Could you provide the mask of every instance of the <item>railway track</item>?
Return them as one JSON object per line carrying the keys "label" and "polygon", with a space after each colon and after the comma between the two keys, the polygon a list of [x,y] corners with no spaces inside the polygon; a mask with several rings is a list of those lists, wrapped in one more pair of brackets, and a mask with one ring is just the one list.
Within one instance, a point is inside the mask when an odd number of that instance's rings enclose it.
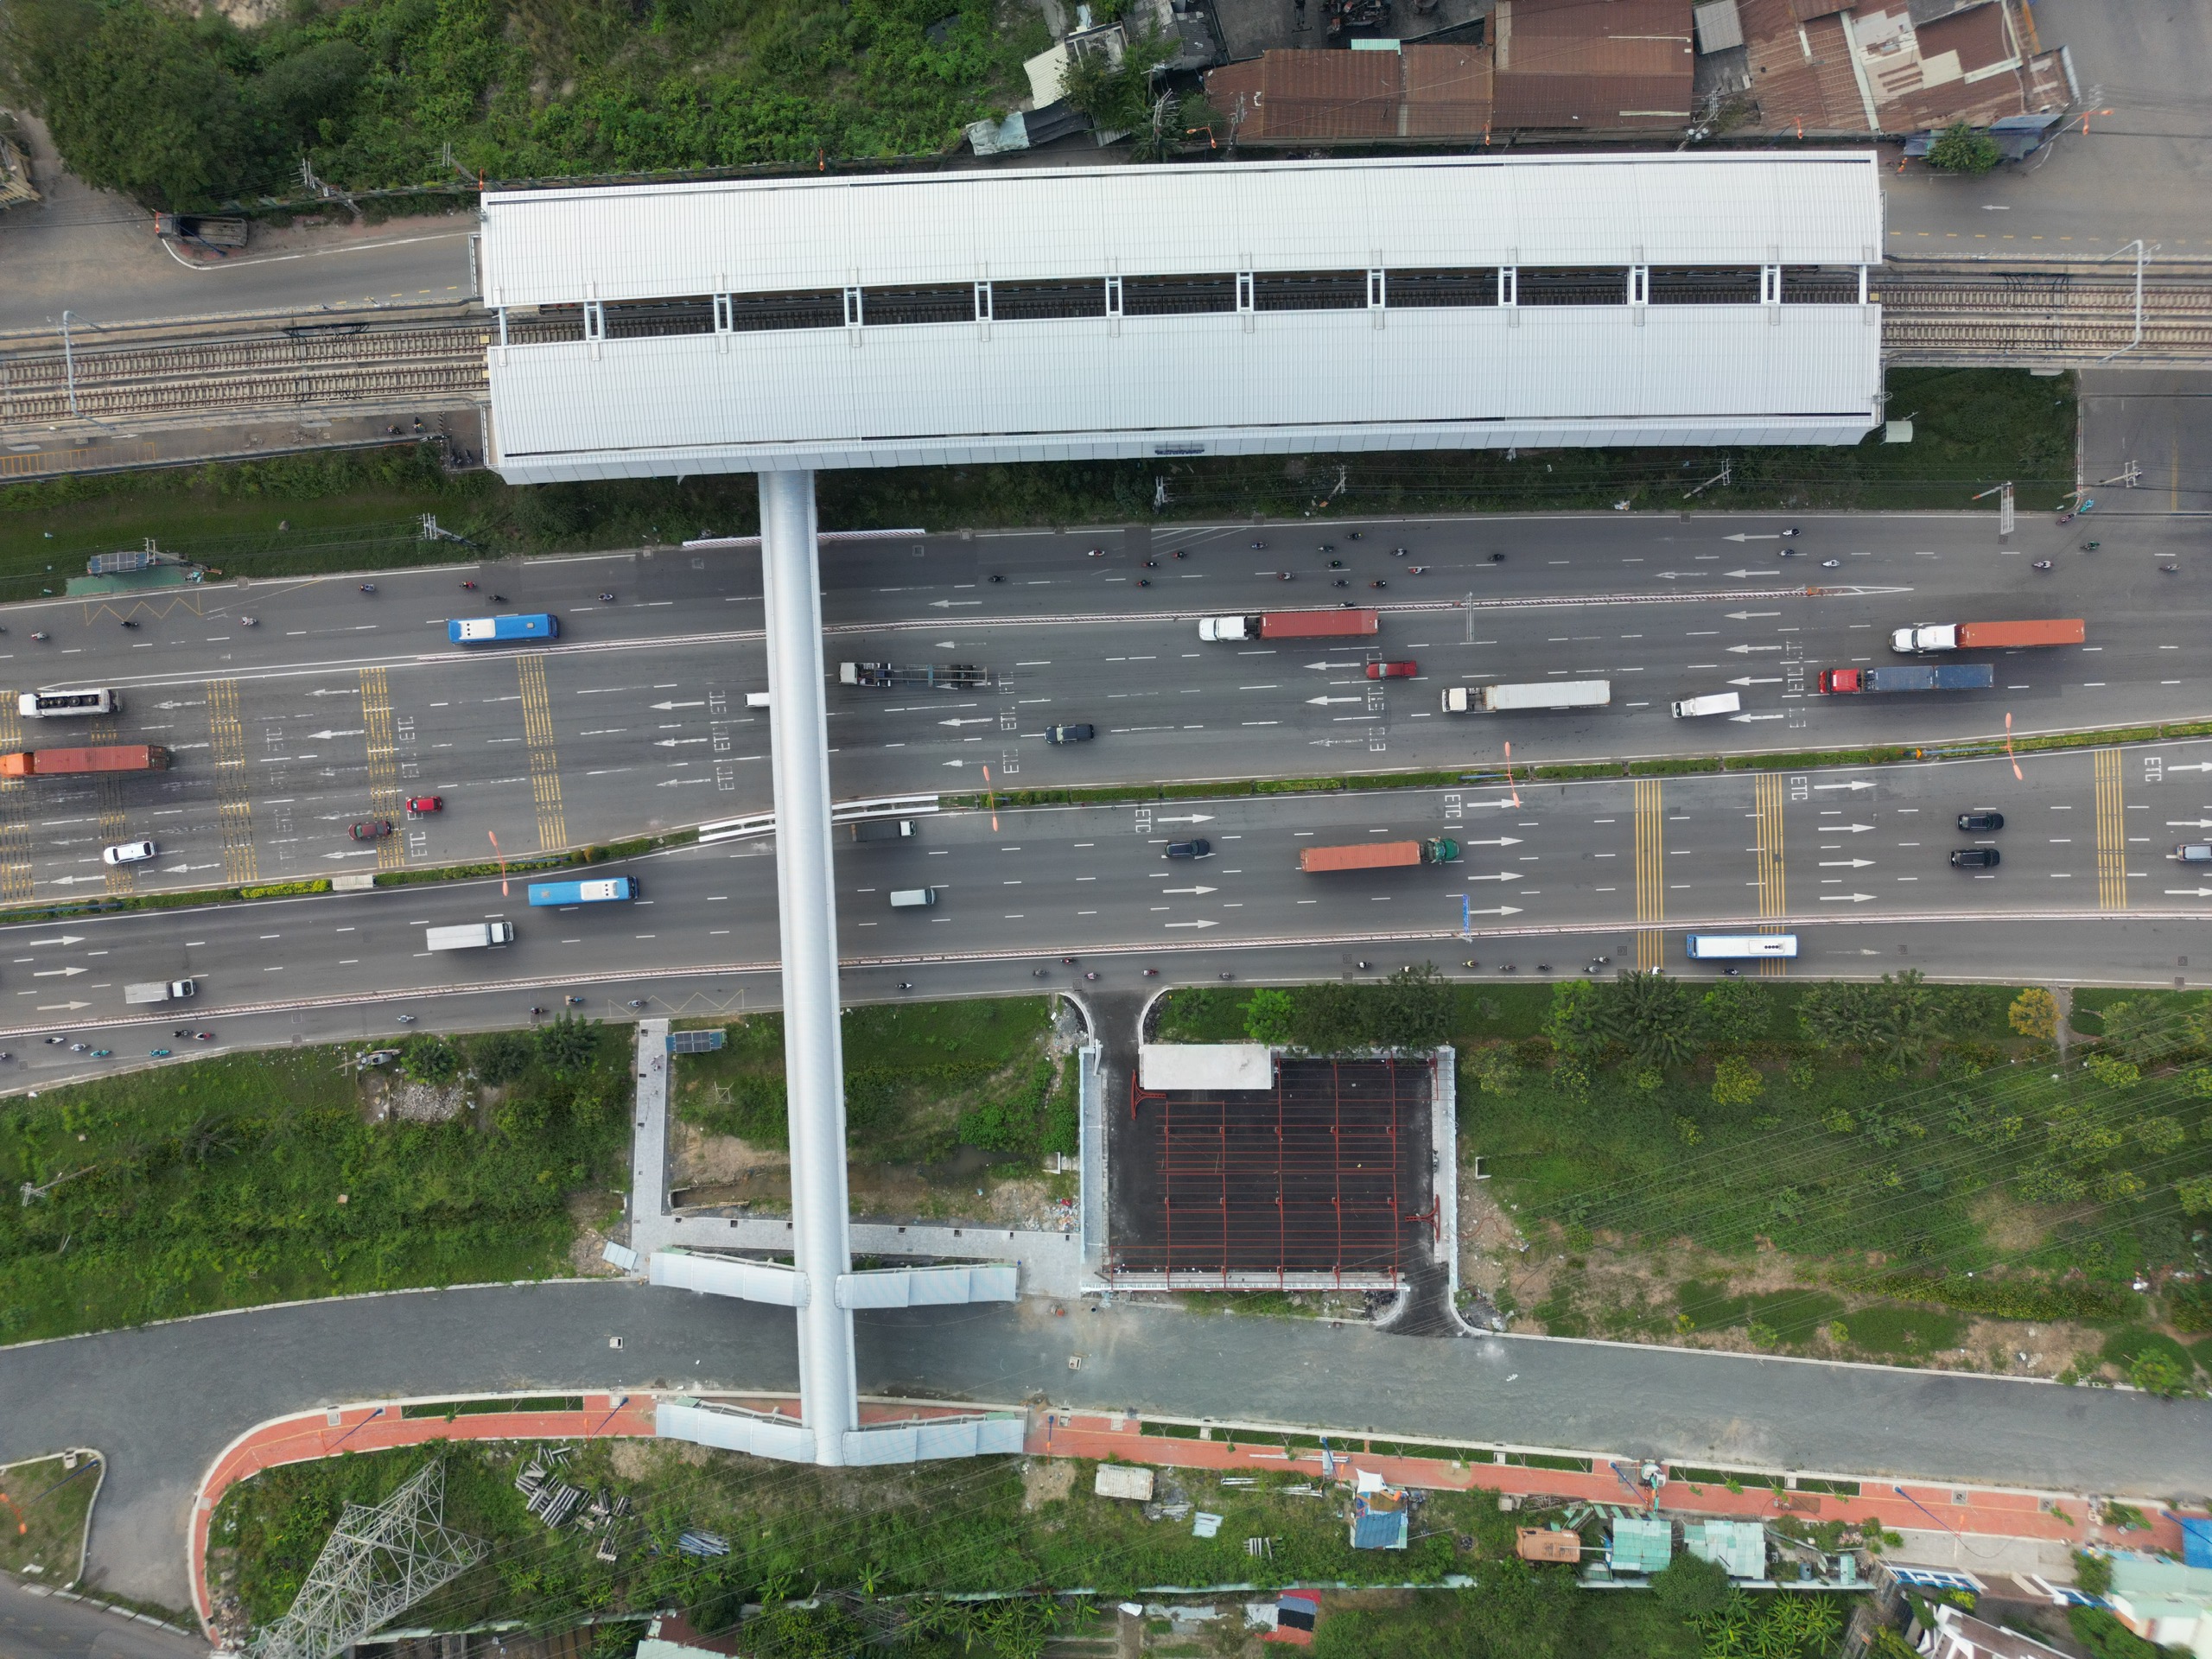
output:
{"label": "railway track", "polygon": [[[194,325],[188,339],[172,324],[79,334],[67,353],[52,335],[0,340],[0,430],[50,429],[70,423],[73,374],[76,416],[100,422],[174,426],[251,416],[447,409],[480,400],[486,393],[486,353],[494,335],[490,319],[473,307],[442,307],[412,314],[337,317],[324,313]],[[2123,351],[2133,364],[2212,364],[2212,274],[2153,274],[2143,283],[2139,342],[2133,271],[1887,266],[1871,292],[1883,307],[1885,358],[1897,365],[2084,366]],[[518,345],[574,336],[574,321],[511,318],[508,338]]]}

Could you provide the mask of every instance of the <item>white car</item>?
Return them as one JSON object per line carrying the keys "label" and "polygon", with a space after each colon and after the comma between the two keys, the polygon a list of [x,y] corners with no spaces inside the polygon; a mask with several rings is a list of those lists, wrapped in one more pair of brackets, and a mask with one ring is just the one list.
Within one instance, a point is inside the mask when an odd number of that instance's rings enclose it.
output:
{"label": "white car", "polygon": [[156,842],[150,840],[140,840],[109,846],[102,854],[103,861],[111,866],[119,866],[149,861],[157,856],[158,851]]}

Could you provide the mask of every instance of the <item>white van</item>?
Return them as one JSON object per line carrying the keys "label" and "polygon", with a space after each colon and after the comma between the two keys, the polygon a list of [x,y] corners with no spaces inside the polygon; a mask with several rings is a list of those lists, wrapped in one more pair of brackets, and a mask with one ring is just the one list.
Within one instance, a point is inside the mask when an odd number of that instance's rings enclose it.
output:
{"label": "white van", "polygon": [[748,709],[768,709],[772,705],[771,692],[764,690],[746,693],[746,705]]}
{"label": "white van", "polygon": [[1741,709],[1740,695],[1733,690],[1726,693],[1710,694],[1675,701],[1670,705],[1672,715],[1676,718],[1736,714]]}
{"label": "white van", "polygon": [[915,889],[894,890],[890,894],[890,905],[894,908],[922,907],[933,906],[937,900],[937,893],[935,887],[923,887]]}

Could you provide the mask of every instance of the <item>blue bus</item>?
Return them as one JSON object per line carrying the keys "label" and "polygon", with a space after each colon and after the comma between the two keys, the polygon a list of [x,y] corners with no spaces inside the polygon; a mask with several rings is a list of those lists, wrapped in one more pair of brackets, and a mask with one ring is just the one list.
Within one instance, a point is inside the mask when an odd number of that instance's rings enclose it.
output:
{"label": "blue bus", "polygon": [[561,631],[556,618],[550,614],[513,614],[449,620],[448,639],[454,645],[556,639]]}
{"label": "blue bus", "polygon": [[1692,934],[1687,937],[1687,954],[1693,959],[1796,958],[1798,953],[1798,938],[1794,933],[1726,934]]}
{"label": "blue bus", "polygon": [[632,900],[637,897],[640,885],[635,877],[624,876],[580,880],[531,883],[528,887],[528,903],[533,906],[554,906]]}

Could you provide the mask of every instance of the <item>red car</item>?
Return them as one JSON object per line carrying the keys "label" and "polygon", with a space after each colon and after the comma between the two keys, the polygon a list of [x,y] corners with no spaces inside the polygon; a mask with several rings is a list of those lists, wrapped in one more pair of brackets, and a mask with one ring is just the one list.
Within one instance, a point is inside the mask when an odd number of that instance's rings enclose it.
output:
{"label": "red car", "polygon": [[350,836],[356,841],[372,841],[391,836],[394,828],[389,820],[368,820],[353,823],[349,829]]}
{"label": "red car", "polygon": [[1366,664],[1366,676],[1370,679],[1414,678],[1418,673],[1417,663],[1411,660],[1395,662],[1370,662]]}
{"label": "red car", "polygon": [[442,810],[442,797],[428,796],[411,798],[407,802],[406,811],[410,817],[418,817],[438,812]]}

